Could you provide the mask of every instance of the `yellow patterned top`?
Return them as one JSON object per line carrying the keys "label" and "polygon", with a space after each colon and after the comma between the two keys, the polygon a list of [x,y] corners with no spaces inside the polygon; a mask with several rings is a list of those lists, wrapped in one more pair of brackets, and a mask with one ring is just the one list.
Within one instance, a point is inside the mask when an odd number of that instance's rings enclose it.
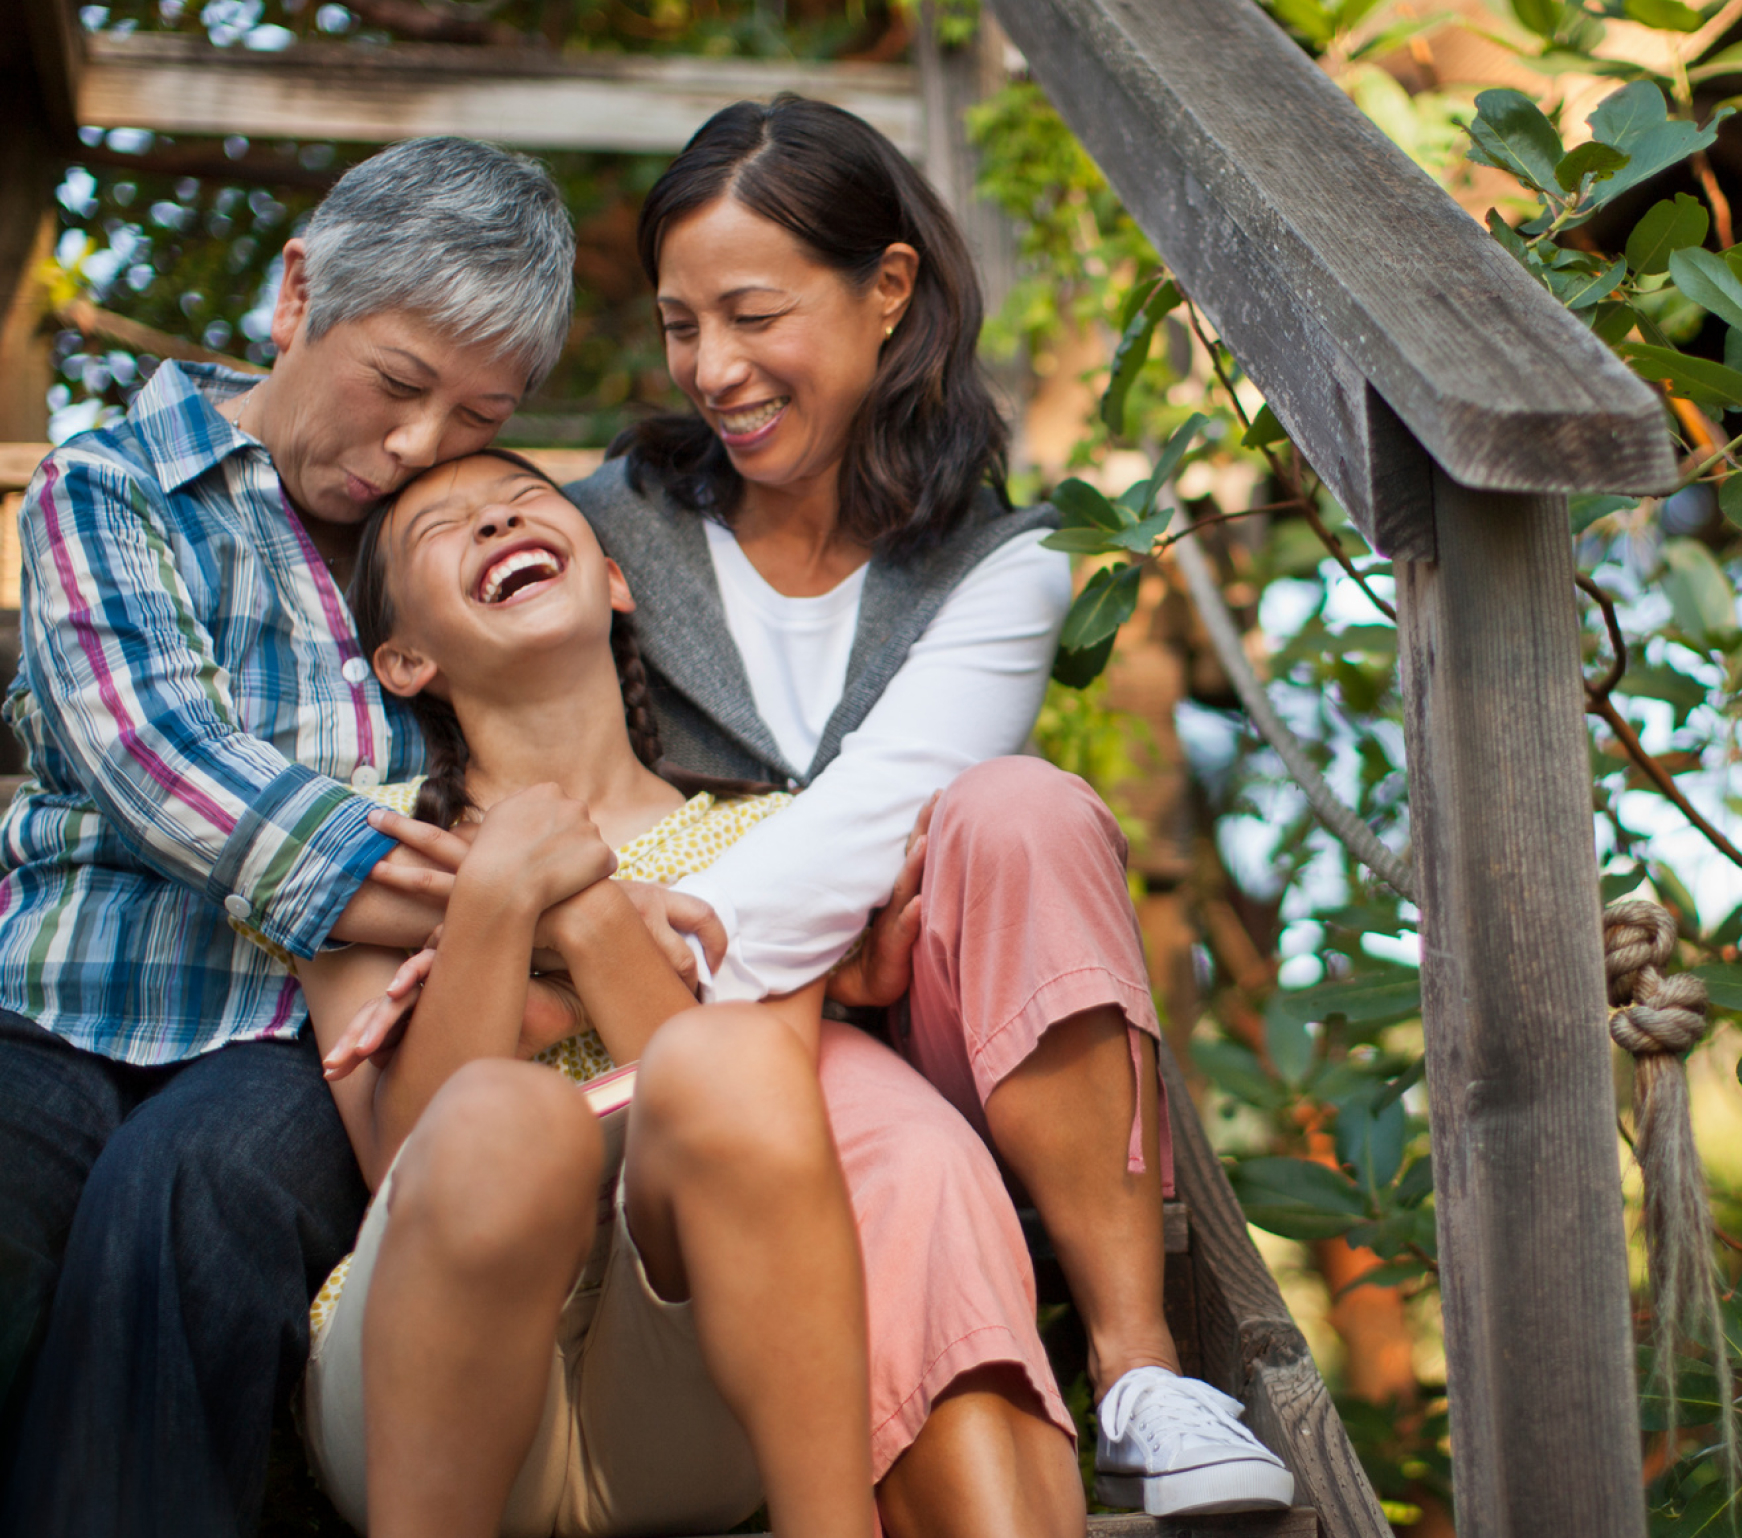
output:
{"label": "yellow patterned top", "polygon": [[[793,799],[785,792],[721,799],[704,791],[616,851],[619,863],[612,879],[668,885],[708,866],[749,830]],[[597,1032],[590,1028],[539,1053],[534,1060],[554,1067],[571,1079],[581,1084],[616,1067]],[[324,1328],[341,1293],[350,1262],[349,1255],[329,1275],[310,1307],[311,1329],[317,1338]],[[412,816],[421,780],[381,785],[366,793],[373,799],[404,815]]]}

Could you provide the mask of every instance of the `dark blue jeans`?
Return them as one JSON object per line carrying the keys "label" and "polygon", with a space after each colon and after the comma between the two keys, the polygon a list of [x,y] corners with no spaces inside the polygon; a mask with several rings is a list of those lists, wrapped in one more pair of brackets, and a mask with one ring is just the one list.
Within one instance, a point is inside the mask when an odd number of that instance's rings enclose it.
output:
{"label": "dark blue jeans", "polygon": [[76,1049],[23,1018],[0,1010],[0,1459],[9,1461],[0,1518],[4,1538],[96,1538],[140,1534],[196,1538],[250,1534],[259,1520],[274,1407],[304,1370],[310,1295],[354,1240],[367,1195],[308,1032],[295,1042],[241,1042],[173,1067],[140,1070]]}

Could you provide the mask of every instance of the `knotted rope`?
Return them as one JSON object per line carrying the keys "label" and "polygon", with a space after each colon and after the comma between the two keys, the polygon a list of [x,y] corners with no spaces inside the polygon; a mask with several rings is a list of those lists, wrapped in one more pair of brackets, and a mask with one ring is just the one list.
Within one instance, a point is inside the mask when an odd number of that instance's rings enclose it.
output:
{"label": "knotted rope", "polygon": [[1643,1182],[1643,1226],[1654,1305],[1653,1340],[1656,1379],[1664,1400],[1672,1439],[1676,1429],[1675,1365],[1680,1340],[1704,1338],[1711,1346],[1719,1396],[1725,1458],[1732,1490],[1742,1469],[1732,1404],[1733,1391],[1717,1293],[1707,1192],[1691,1125],[1685,1057],[1708,1033],[1706,984],[1689,973],[1663,974],[1678,941],[1675,921],[1663,907],[1644,900],[1621,900],[1604,910],[1604,941],[1611,1037],[1634,1057],[1634,1152]]}

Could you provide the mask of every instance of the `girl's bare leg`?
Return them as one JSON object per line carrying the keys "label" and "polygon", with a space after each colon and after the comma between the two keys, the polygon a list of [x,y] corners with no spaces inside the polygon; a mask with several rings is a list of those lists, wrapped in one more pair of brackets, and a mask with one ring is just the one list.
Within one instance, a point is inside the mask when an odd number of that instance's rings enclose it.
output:
{"label": "girl's bare leg", "polygon": [[878,1487],[878,1504],[888,1538],[1082,1538],[1086,1525],[1084,1492],[1078,1463],[1067,1436],[1038,1410],[1032,1390],[1018,1368],[991,1366],[961,1376],[937,1402],[915,1442],[899,1458]]}
{"label": "girl's bare leg", "polygon": [[644,1056],[628,1134],[627,1215],[651,1285],[668,1301],[693,1297],[697,1331],[708,1370],[756,1451],[774,1534],[806,1538],[867,1538],[873,1530],[865,1300],[855,1225],[822,1103],[813,1057],[787,1025],[757,1006],[725,1005],[683,1013],[661,1027]]}
{"label": "girl's bare leg", "polygon": [[[1138,1367],[1159,1366],[1179,1372],[1178,1353],[1162,1313],[1164,1245],[1154,1042],[1140,1036],[1140,1069],[1134,1078],[1125,1016],[1107,1006],[1066,1018],[1049,1028],[1034,1052],[995,1088],[984,1105],[996,1152],[1027,1190],[1052,1239],[1089,1341],[1089,1378],[1097,1402],[1124,1373]],[[1134,1175],[1126,1170],[1133,1102],[1141,1085],[1145,1171]]]}
{"label": "girl's bare leg", "polygon": [[468,1064],[439,1091],[404,1149],[389,1194],[391,1218],[373,1274],[364,1325],[369,1533],[375,1538],[483,1538],[496,1534],[512,1485],[538,1427],[549,1379],[559,1316],[591,1239],[603,1147],[597,1122],[573,1086],[545,1066],[489,1059]]}

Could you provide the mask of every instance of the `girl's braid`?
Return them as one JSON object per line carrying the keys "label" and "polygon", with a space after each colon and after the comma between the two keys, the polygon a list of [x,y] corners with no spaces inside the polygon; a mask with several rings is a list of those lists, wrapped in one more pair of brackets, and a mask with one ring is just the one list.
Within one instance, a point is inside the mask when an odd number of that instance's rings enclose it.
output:
{"label": "girl's braid", "polygon": [[657,723],[652,707],[650,688],[636,638],[632,619],[625,612],[614,613],[610,634],[610,643],[619,680],[630,743],[639,760],[647,767],[658,770],[663,754]]}

